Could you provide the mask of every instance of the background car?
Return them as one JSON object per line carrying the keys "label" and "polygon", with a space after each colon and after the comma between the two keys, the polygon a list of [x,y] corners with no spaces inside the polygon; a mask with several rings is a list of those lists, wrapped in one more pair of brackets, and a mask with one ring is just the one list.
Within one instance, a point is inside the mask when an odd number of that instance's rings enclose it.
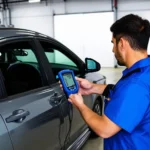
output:
{"label": "background car", "polygon": [[[70,69],[74,71],[76,76],[85,78],[92,82],[105,84],[105,77],[95,72],[100,70],[100,65],[94,59],[86,58],[85,64],[81,59],[65,46],[57,41],[51,38],[36,32],[22,29],[12,29],[0,28],[0,70],[1,68],[0,77],[0,126],[0,149],[5,150],[61,150],[65,149],[69,150],[76,149],[80,149],[80,148],[88,138],[91,132],[87,125],[82,118],[78,110],[69,103],[64,93],[61,89],[58,82],[58,77],[57,75],[60,70],[66,69]],[[101,114],[103,106],[101,95],[92,94],[94,95],[84,96],[85,104],[99,114]]]}

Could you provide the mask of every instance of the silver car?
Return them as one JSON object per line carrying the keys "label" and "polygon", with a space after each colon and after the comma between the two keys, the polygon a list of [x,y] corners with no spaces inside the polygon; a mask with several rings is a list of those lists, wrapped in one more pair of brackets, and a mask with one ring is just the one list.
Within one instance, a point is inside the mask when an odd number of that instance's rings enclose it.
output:
{"label": "silver car", "polygon": [[[80,149],[90,135],[91,131],[82,118],[78,110],[69,103],[64,93],[61,89],[58,82],[58,72],[64,69],[69,69],[73,70],[76,76],[88,79],[92,82],[105,84],[106,80],[104,76],[95,72],[100,70],[100,64],[94,60],[86,57],[85,63],[75,54],[61,43],[49,37],[36,32],[20,29],[11,29],[1,28],[0,31],[0,101],[0,150],[69,150]],[[85,104],[96,112],[101,115],[103,106],[102,99],[104,98],[100,95],[90,95],[88,96],[84,96]]]}

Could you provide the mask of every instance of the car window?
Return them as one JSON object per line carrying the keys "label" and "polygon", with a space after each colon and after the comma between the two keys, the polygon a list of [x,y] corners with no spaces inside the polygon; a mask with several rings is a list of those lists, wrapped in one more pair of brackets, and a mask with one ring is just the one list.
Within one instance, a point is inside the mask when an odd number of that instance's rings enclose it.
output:
{"label": "car window", "polygon": [[77,66],[71,59],[66,56],[61,52],[55,49],[53,49],[53,52],[45,52],[46,55],[50,63],[52,63],[66,65],[77,67]]}
{"label": "car window", "polygon": [[[21,49],[28,55],[24,56],[17,56],[16,54],[16,58],[18,61],[25,62],[33,62],[37,63],[37,59],[34,53],[31,49]],[[18,50],[16,49],[12,50],[14,51]]]}
{"label": "car window", "polygon": [[31,45],[28,41],[23,41],[25,42],[19,41],[21,42],[14,42],[0,47],[0,68],[4,77],[5,81],[6,89],[8,95],[13,95],[25,92],[42,87],[43,87],[43,84],[42,73],[40,69],[39,64],[37,60],[37,58]]}
{"label": "car window", "polygon": [[80,75],[80,71],[78,65],[72,60],[70,56],[65,54],[63,51],[64,50],[55,46],[50,43],[44,41],[40,41],[41,44],[45,52],[45,56],[46,55],[49,62],[51,63],[52,69],[56,77],[57,80],[58,75],[57,77],[58,72],[64,69],[70,69],[74,71],[75,75]]}

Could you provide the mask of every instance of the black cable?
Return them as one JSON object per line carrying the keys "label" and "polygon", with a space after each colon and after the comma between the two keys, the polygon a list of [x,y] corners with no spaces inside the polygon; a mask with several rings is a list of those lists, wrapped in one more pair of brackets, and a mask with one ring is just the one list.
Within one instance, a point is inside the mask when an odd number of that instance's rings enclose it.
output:
{"label": "black cable", "polygon": [[[71,130],[72,126],[73,114],[73,105],[69,103],[68,104],[68,112],[67,112],[69,120],[69,129],[64,141],[64,145],[61,144],[61,125],[62,123],[60,118],[59,131],[59,138],[58,136],[59,140],[60,150],[65,150],[67,144],[70,139]],[[62,98],[59,103],[59,104],[56,105],[59,107],[60,113],[59,111],[59,116],[62,117],[61,115],[63,114],[64,115],[63,109],[62,106],[62,102],[63,98]]]}
{"label": "black cable", "polygon": [[62,120],[61,116],[62,118],[64,114],[62,106],[63,97],[64,99],[65,95],[64,95],[61,99],[59,103],[56,105],[58,106],[60,111],[59,112],[60,121],[59,128],[59,136],[58,134],[59,138],[58,136],[59,140],[60,149],[62,149],[63,145],[62,147],[61,140],[61,128],[62,122],[61,118]]}
{"label": "black cable", "polygon": [[73,113],[73,108],[72,104],[68,104],[70,105],[70,110],[69,108],[70,112],[68,116],[69,118],[69,127],[68,134],[68,138],[66,142],[71,139],[70,138],[70,137],[72,125]]}
{"label": "black cable", "polygon": [[[62,149],[61,138],[61,121],[60,119],[59,130],[59,141],[60,149]],[[60,107],[60,113],[64,113],[63,112],[61,105],[61,103],[59,107]]]}
{"label": "black cable", "polygon": [[73,105],[72,104],[68,104],[68,111],[69,125],[69,129],[65,139],[63,148],[60,150],[65,150],[67,144],[70,139],[71,130],[72,126],[73,114]]}

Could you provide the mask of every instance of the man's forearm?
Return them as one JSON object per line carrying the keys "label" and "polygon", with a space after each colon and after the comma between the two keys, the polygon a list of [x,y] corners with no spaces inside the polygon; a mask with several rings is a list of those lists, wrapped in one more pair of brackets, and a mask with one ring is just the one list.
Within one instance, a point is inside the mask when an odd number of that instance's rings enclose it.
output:
{"label": "man's forearm", "polygon": [[105,132],[106,124],[106,123],[103,118],[103,117],[98,115],[95,113],[84,104],[78,108],[83,118],[90,128],[96,133],[100,136],[104,138],[107,136]]}
{"label": "man's forearm", "polygon": [[107,86],[106,84],[93,84],[93,88],[92,93],[98,94],[102,94]]}

